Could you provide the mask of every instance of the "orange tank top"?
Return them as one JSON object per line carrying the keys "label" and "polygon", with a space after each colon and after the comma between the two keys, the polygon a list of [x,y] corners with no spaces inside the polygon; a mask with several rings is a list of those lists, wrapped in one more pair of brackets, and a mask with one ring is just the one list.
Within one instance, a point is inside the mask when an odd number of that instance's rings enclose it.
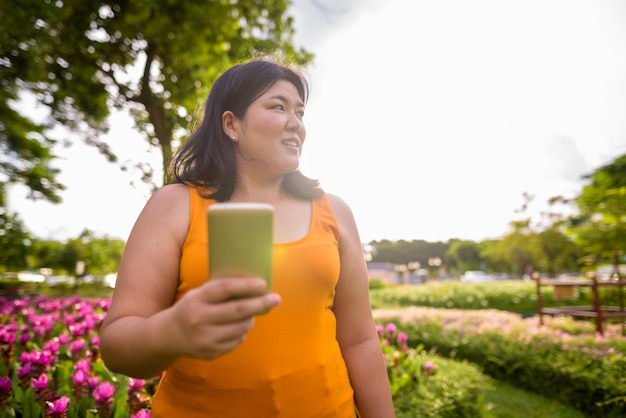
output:
{"label": "orange tank top", "polygon": [[[336,339],[336,321],[332,308],[340,266],[338,246],[339,229],[330,204],[325,196],[312,201],[312,216],[310,228],[306,236],[294,242],[273,244],[273,290],[282,297],[282,303],[267,314],[256,317],[254,326],[242,344],[230,353],[213,360],[202,360],[185,357],[180,358],[164,373],[152,403],[152,416],[158,418],[165,417],[242,418],[246,417],[355,418],[354,396],[343,357]],[[191,187],[190,192],[190,227],[182,252],[177,300],[189,290],[200,285],[208,279],[208,246],[206,208],[215,201],[204,199]]]}

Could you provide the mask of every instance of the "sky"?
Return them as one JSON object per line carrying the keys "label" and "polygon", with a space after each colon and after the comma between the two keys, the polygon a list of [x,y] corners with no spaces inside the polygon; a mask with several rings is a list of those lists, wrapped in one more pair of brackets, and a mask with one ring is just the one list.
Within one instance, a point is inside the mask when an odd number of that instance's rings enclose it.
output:
{"label": "sky", "polygon": [[[445,241],[455,238],[478,241],[500,238],[510,231],[509,222],[530,217],[539,223],[543,211],[570,213],[571,207],[548,207],[547,200],[554,196],[575,197],[585,183],[582,176],[626,153],[626,1],[620,0],[294,0],[292,8],[296,44],[316,55],[307,73],[312,89],[305,117],[307,133],[300,170],[319,180],[326,191],[342,197],[352,208],[363,242],[386,239]],[[61,205],[28,201],[23,187],[13,187],[9,194],[9,209],[19,213],[29,231],[38,237],[61,240],[76,237],[86,227],[97,234],[126,239],[150,192],[146,186],[130,186],[132,175],[106,162],[95,150],[81,145],[59,150],[59,180],[67,186]],[[143,161],[151,164],[160,179],[160,152],[150,148],[134,130],[128,116],[115,115],[108,139],[122,161]],[[525,193],[535,197],[522,213]]]}

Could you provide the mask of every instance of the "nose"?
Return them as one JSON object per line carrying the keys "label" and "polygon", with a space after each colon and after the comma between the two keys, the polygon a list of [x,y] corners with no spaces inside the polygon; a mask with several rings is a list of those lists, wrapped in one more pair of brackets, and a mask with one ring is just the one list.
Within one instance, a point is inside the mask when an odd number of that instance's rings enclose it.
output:
{"label": "nose", "polygon": [[304,125],[303,121],[300,115],[299,116],[297,112],[291,112],[290,111],[289,116],[287,123],[287,128],[290,130],[295,131],[299,131],[303,129]]}

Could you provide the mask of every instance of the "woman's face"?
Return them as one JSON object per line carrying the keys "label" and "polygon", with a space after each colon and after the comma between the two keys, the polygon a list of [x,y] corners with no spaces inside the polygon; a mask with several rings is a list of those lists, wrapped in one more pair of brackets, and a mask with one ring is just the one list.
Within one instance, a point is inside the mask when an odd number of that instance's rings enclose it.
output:
{"label": "woman's face", "polygon": [[295,86],[286,80],[279,80],[253,102],[249,106],[243,120],[239,122],[240,133],[236,141],[236,148],[239,167],[243,169],[267,170],[270,175],[282,175],[296,170],[299,165],[302,148],[306,135],[303,119],[305,107]]}

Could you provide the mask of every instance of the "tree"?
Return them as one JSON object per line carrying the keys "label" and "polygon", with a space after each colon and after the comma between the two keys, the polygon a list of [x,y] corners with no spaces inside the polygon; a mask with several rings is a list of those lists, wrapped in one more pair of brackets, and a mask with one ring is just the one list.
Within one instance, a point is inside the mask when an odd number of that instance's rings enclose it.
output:
{"label": "tree", "polygon": [[542,271],[546,272],[551,276],[555,276],[557,272],[574,271],[578,269],[581,256],[578,246],[567,236],[560,231],[558,224],[537,233],[537,250],[534,257],[537,261],[537,265]]}
{"label": "tree", "polygon": [[[20,183],[25,185],[29,189],[31,198],[42,198],[54,203],[60,202],[59,192],[65,188],[56,179],[59,170],[50,165],[54,157],[51,150],[54,141],[43,136],[45,127],[22,116],[10,106],[15,101],[16,97],[15,87],[6,73],[0,57],[0,110],[0,182],[0,200],[2,209],[6,207],[6,185]],[[0,43],[5,35],[0,29]],[[4,54],[1,49],[0,54]]]}
{"label": "tree", "polygon": [[[109,0],[93,1],[67,0],[62,2],[34,0],[7,0],[0,3],[0,69],[2,77],[0,111],[8,112],[14,118],[2,120],[12,126],[0,126],[0,147],[10,149],[11,143],[35,145],[28,140],[34,138],[40,145],[41,162],[37,174],[46,174],[42,168],[51,139],[43,126],[35,124],[28,126],[28,118],[22,117],[23,129],[15,129],[19,121],[9,104],[25,92],[33,93],[38,102],[50,109],[50,123],[57,123],[79,134],[86,143],[96,146],[113,163],[117,157],[99,136],[107,130],[107,119],[113,109],[131,112],[137,129],[151,145],[160,147],[163,155],[163,169],[167,172],[174,148],[185,134],[193,119],[194,114],[215,78],[233,63],[260,53],[273,51],[299,64],[307,64],[313,56],[302,49],[296,50],[292,43],[293,19],[287,15],[288,0],[261,2],[254,0],[224,1],[183,1],[159,0],[147,1]],[[49,187],[46,191],[58,190],[58,185],[48,176]],[[151,172],[140,164],[146,179],[151,180]],[[30,161],[30,156],[17,156],[25,161]],[[12,132],[14,138],[9,138],[6,132]]]}
{"label": "tree", "polygon": [[533,249],[536,245],[537,240],[536,235],[532,230],[530,226],[530,219],[515,221],[510,223],[512,231],[506,235],[500,240],[491,242],[482,249],[481,256],[487,260],[489,265],[509,266],[509,272],[513,272],[517,275],[521,276],[528,273],[534,268],[533,263]]}
{"label": "tree", "polygon": [[469,270],[481,270],[485,268],[484,264],[484,260],[481,256],[481,245],[473,241],[465,240],[452,240],[446,254],[446,258],[451,267],[460,274]]}
{"label": "tree", "polygon": [[51,240],[34,240],[30,251],[33,265],[39,268],[50,268],[57,274],[66,274],[75,275],[78,262],[84,263],[84,275],[96,275],[100,276],[117,271],[119,263],[124,247],[124,241],[119,239],[113,239],[106,237],[97,237],[91,230],[84,230],[78,237],[70,239],[63,243]]}
{"label": "tree", "polygon": [[0,248],[3,248],[0,252],[0,272],[16,272],[29,269],[27,258],[30,237],[18,215],[12,214],[8,214],[4,208],[0,206]]}
{"label": "tree", "polygon": [[569,219],[569,232],[573,234],[576,240],[585,250],[588,254],[599,260],[610,260],[617,272],[617,267],[625,250],[626,242],[626,154],[619,157],[612,162],[599,168],[585,177],[590,182],[583,187],[581,194],[575,200],[579,213]]}

